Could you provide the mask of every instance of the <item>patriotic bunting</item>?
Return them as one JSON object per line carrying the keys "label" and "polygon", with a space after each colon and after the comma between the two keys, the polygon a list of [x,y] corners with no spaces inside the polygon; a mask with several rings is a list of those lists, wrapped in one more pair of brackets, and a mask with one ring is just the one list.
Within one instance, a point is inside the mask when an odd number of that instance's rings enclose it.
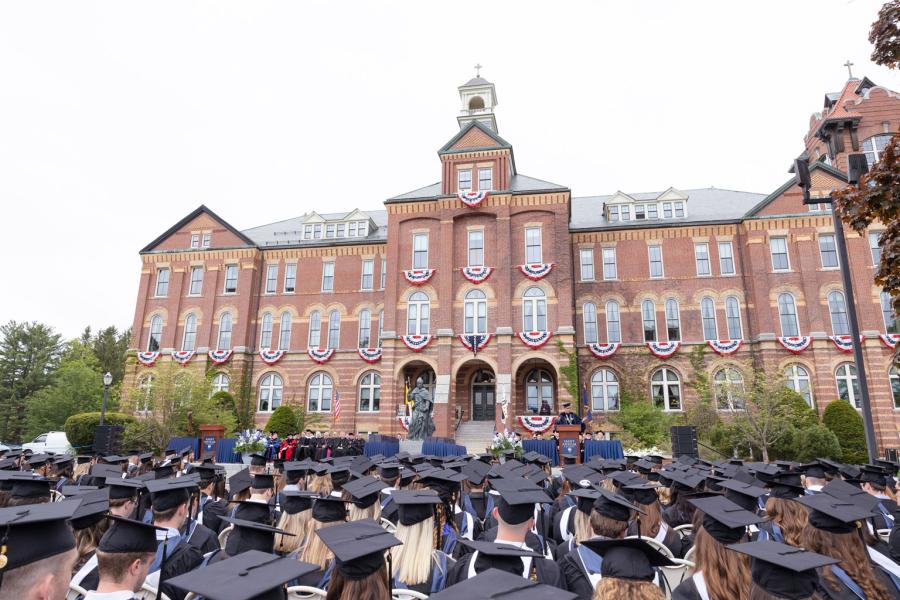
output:
{"label": "patriotic bunting", "polygon": [[794,336],[790,337],[778,337],[777,340],[787,350],[795,354],[799,354],[808,348],[812,342],[812,338],[809,336]]}
{"label": "patriotic bunting", "polygon": [[520,425],[527,430],[532,433],[542,434],[549,430],[554,424],[556,420],[556,416],[518,416],[517,419]]}
{"label": "patriotic bunting", "polygon": [[477,334],[475,335],[460,335],[458,336],[460,340],[466,348],[476,354],[487,346],[491,338],[491,334]]}
{"label": "patriotic bunting", "polygon": [[400,416],[398,417],[397,417],[400,424],[404,431],[408,431],[409,428],[410,416]]}
{"label": "patriotic bunting", "polygon": [[160,355],[159,350],[154,352],[138,352],[136,356],[138,361],[142,364],[147,367],[153,366],[158,359]]}
{"label": "patriotic bunting", "polygon": [[741,347],[744,340],[738,339],[736,340],[708,340],[708,344],[711,349],[718,354],[724,356],[732,354],[738,351]]}
{"label": "patriotic bunting", "polygon": [[881,341],[887,348],[892,349],[896,349],[897,345],[900,344],[900,334],[885,333],[879,336]]}
{"label": "patriotic bunting", "polygon": [[533,281],[537,281],[543,278],[549,274],[555,263],[533,263],[531,264],[527,264],[519,265],[519,268],[524,275]]}
{"label": "patriotic bunting", "polygon": [[465,279],[475,284],[479,284],[487,280],[493,272],[493,268],[484,266],[468,267],[461,267],[461,272]]}
{"label": "patriotic bunting", "polygon": [[336,349],[332,348],[322,349],[323,348],[308,347],[307,352],[308,356],[315,362],[320,365],[329,361],[332,357]]}
{"label": "patriotic bunting", "polygon": [[259,354],[262,361],[266,364],[271,366],[277,363],[284,356],[285,352],[284,350],[270,350],[267,348],[265,349],[260,349]]}
{"label": "patriotic bunting", "polygon": [[617,352],[621,345],[620,343],[589,343],[588,346],[589,350],[598,358],[603,359],[607,359],[613,356]]}
{"label": "patriotic bunting", "polygon": [[185,351],[172,351],[171,355],[173,359],[178,363],[183,366],[187,365],[195,355],[195,351]]}
{"label": "patriotic bunting", "polygon": [[381,360],[382,356],[382,348],[358,348],[358,353],[361,358],[366,362],[370,364],[374,364]]}
{"label": "patriotic bunting", "polygon": [[217,365],[222,364],[228,361],[232,355],[233,351],[231,350],[210,350],[208,354],[209,357],[212,362]]}
{"label": "patriotic bunting", "polygon": [[[833,343],[837,349],[843,351],[841,352],[849,353],[853,352],[853,343],[851,335],[841,335],[839,336],[829,336],[829,338]],[[860,334],[860,343],[864,342],[864,336]]]}
{"label": "patriotic bunting", "polygon": [[413,270],[404,270],[403,273],[406,280],[415,285],[422,285],[430,280],[437,269],[415,269]]}
{"label": "patriotic bunting", "polygon": [[424,335],[404,335],[400,338],[407,347],[415,352],[419,352],[425,348],[430,343],[432,336],[428,334]]}
{"label": "patriotic bunting", "polygon": [[537,331],[530,332],[519,332],[517,335],[522,342],[531,349],[539,349],[549,342],[552,337],[552,332],[544,331],[543,332]]}
{"label": "patriotic bunting", "polygon": [[675,354],[678,350],[682,342],[676,341],[672,342],[647,342],[647,346],[651,353],[655,356],[662,359],[668,358]]}
{"label": "patriotic bunting", "polygon": [[457,194],[458,199],[470,208],[474,208],[478,206],[488,197],[489,193],[488,191],[459,191]]}

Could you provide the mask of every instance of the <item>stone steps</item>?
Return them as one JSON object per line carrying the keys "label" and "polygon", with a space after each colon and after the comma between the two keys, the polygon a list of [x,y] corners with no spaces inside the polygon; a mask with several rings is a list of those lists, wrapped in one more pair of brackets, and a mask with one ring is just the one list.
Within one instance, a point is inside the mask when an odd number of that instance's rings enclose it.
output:
{"label": "stone steps", "polygon": [[465,446],[469,454],[477,454],[484,453],[490,445],[494,435],[494,421],[467,421],[461,423],[454,436],[457,444]]}

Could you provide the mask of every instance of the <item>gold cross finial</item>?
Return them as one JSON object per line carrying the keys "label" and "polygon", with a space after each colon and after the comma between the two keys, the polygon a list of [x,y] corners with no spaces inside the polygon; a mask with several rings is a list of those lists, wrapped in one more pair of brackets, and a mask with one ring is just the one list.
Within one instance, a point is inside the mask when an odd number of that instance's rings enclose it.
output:
{"label": "gold cross finial", "polygon": [[476,77],[480,77],[480,69],[483,68],[482,65],[478,64],[476,64],[474,68],[476,69]]}
{"label": "gold cross finial", "polygon": [[852,79],[853,77],[851,67],[855,65],[848,59],[844,64],[843,66],[847,67],[848,71],[849,78]]}

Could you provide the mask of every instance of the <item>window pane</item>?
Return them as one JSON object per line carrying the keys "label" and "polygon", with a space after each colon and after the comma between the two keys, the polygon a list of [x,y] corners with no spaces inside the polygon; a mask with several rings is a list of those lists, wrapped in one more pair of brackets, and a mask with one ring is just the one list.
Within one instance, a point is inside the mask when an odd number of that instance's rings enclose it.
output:
{"label": "window pane", "polygon": [[832,323],[833,335],[850,335],[847,311],[844,296],[841,292],[834,291],[828,294],[829,309]]}
{"label": "window pane", "polygon": [[821,262],[823,268],[833,268],[838,267],[838,259],[834,235],[823,235],[819,237],[819,243]]}
{"label": "window pane", "polygon": [[799,335],[798,325],[794,299],[790,294],[781,294],[778,298],[780,320],[782,332],[782,336],[789,337],[794,337]]}
{"label": "window pane", "polygon": [[680,318],[678,305],[676,300],[672,299],[666,300],[666,314],[667,336],[668,341],[680,341]]}
{"label": "window pane", "polygon": [[224,293],[234,293],[237,291],[238,269],[238,265],[226,265],[225,270],[225,276]]}
{"label": "window pane", "polygon": [[484,234],[483,230],[470,230],[468,233],[468,266],[484,266]]}
{"label": "window pane", "polygon": [[655,306],[653,302],[649,300],[645,300],[642,304],[642,314],[644,333],[644,341],[657,341],[656,330],[656,321]]}
{"label": "window pane", "polygon": [[428,234],[422,233],[413,235],[413,269],[424,269],[428,267]]}
{"label": "window pane", "polygon": [[615,248],[608,247],[602,249],[604,279],[608,280],[617,279],[616,251]]}
{"label": "window pane", "polygon": [[881,256],[880,233],[876,232],[869,232],[868,237],[873,266],[877,266],[880,264]]}
{"label": "window pane", "polygon": [[272,344],[272,330],[273,322],[271,313],[265,313],[262,320],[260,340],[260,349],[270,349]]}
{"label": "window pane", "polygon": [[731,242],[720,242],[718,246],[720,266],[720,275],[729,275],[735,273]]}
{"label": "window pane", "polygon": [[531,227],[525,229],[526,237],[526,264],[542,263],[542,251],[541,228],[537,227]]}
{"label": "window pane", "polygon": [[231,350],[232,319],[230,312],[225,312],[220,316],[218,343],[217,349],[222,350]]}
{"label": "window pane", "polygon": [[900,324],[893,306],[893,300],[891,295],[885,291],[881,291],[880,298],[881,307],[886,333],[900,333]]}
{"label": "window pane", "polygon": [[598,342],[597,320],[596,309],[595,305],[592,303],[586,303],[583,307],[584,334],[586,343],[594,343]]}
{"label": "window pane", "polygon": [[708,244],[704,243],[697,243],[695,246],[695,252],[696,272],[698,276],[707,276],[711,274],[709,259],[709,251]]}
{"label": "window pane", "polygon": [[621,336],[619,316],[619,307],[618,303],[614,301],[610,301],[606,305],[607,343],[617,343],[621,342]]}
{"label": "window pane", "polygon": [[358,347],[362,348],[366,348],[370,347],[371,316],[369,310],[364,310],[360,312],[359,319],[359,324]]}
{"label": "window pane", "polygon": [[166,297],[168,292],[169,276],[170,272],[168,268],[158,269],[157,275],[156,296],[159,297]]}
{"label": "window pane", "polygon": [[718,340],[716,319],[714,301],[709,298],[703,298],[701,302],[701,312],[704,336],[704,340]]}
{"label": "window pane", "polygon": [[309,331],[308,346],[315,348],[320,347],[321,317],[319,311],[314,311],[310,316]]}
{"label": "window pane", "polygon": [[374,260],[363,260],[362,263],[361,289],[365,290],[369,290],[373,289],[374,279]]}
{"label": "window pane", "polygon": [[203,267],[197,266],[191,268],[191,279],[189,291],[189,295],[202,295],[202,290],[203,276],[204,272]]}
{"label": "window pane", "polygon": [[742,339],[742,332],[739,303],[738,299],[734,297],[728,297],[726,300],[726,319],[729,339]]}
{"label": "window pane", "polygon": [[331,348],[335,349],[339,348],[340,340],[340,313],[335,310],[330,312],[329,319],[328,344],[326,348]]}
{"label": "window pane", "polygon": [[479,191],[490,191],[493,189],[492,176],[492,168],[479,168],[478,172],[479,174]]}
{"label": "window pane", "polygon": [[467,191],[471,190],[472,186],[472,171],[469,169],[462,169],[458,171],[458,191]]}
{"label": "window pane", "polygon": [[334,287],[334,262],[323,262],[322,290],[328,292],[333,291]]}
{"label": "window pane", "polygon": [[277,288],[278,265],[267,265],[267,271],[266,286],[265,293],[270,294],[275,294]]}
{"label": "window pane", "polygon": [[655,278],[663,277],[663,268],[661,246],[656,245],[648,247],[650,277]]}
{"label": "window pane", "polygon": [[785,238],[771,238],[770,242],[773,270],[789,270],[789,260],[787,251],[786,240]]}
{"label": "window pane", "polygon": [[594,279],[593,254],[593,250],[589,248],[584,248],[580,250],[581,278],[584,281],[590,281]]}
{"label": "window pane", "polygon": [[289,350],[290,348],[292,327],[292,315],[288,312],[283,312],[280,321],[279,344],[279,350]]}

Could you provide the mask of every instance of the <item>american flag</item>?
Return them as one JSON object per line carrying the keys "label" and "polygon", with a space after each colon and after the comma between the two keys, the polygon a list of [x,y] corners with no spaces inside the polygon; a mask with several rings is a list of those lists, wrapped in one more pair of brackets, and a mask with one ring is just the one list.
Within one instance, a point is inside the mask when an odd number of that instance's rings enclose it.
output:
{"label": "american flag", "polygon": [[335,398],[333,412],[333,423],[336,423],[340,416],[341,410],[341,406],[340,395],[338,391],[335,391]]}

